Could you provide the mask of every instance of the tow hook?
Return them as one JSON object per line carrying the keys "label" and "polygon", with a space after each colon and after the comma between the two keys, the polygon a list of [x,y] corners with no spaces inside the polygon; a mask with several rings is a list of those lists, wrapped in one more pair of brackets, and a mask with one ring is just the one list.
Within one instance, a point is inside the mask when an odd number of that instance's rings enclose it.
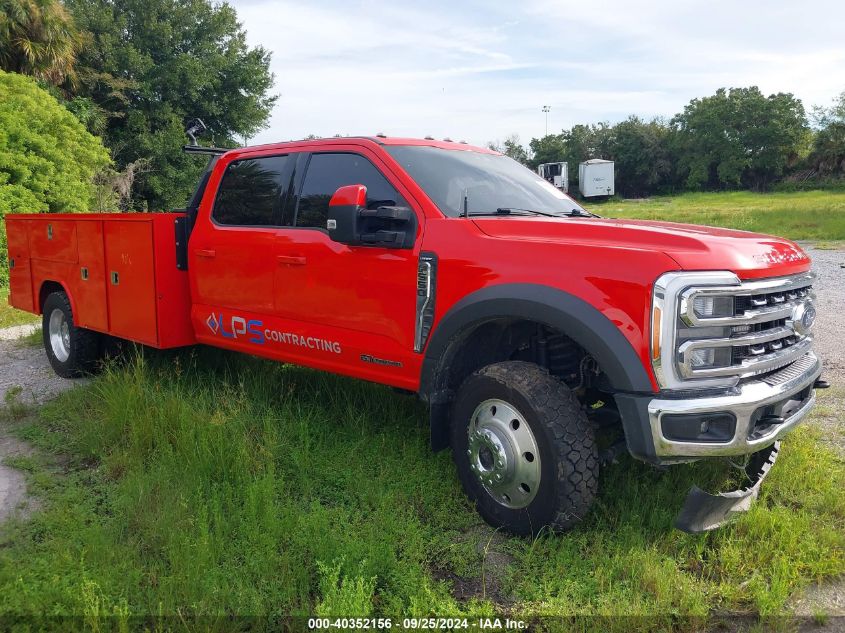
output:
{"label": "tow hook", "polygon": [[779,452],[780,442],[776,441],[773,445],[753,454],[744,469],[750,485],[733,491],[716,494],[710,494],[695,486],[689,492],[682,508],[675,520],[675,528],[688,533],[700,533],[718,528],[737,513],[747,511],[758,495],[760,485],[776,461]]}

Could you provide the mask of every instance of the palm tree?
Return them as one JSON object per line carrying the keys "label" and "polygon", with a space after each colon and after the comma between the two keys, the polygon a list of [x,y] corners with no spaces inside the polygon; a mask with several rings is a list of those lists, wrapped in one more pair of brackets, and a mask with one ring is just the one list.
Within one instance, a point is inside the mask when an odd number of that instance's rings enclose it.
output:
{"label": "palm tree", "polygon": [[74,66],[77,54],[82,45],[82,36],[75,26],[72,17],[59,0],[0,0],[0,69],[30,75],[58,86],[66,80],[74,81]]}

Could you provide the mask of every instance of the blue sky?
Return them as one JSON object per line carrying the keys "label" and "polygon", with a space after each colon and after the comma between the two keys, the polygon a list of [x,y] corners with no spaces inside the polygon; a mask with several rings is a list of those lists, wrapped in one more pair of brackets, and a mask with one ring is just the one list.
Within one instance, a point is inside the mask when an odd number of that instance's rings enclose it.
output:
{"label": "blue sky", "polygon": [[788,2],[747,0],[696,2],[687,0],[550,2],[542,0],[425,2],[232,0],[252,45],[260,44],[272,51],[278,101],[268,128],[248,142],[252,144],[300,138],[310,133],[322,136],[385,133],[392,136],[444,136],[480,144],[516,133],[524,143],[546,131],[542,105],[550,105],[549,133],[576,123],[624,120],[629,114],[671,116],[693,98],[710,94],[720,87],[757,85],[766,93],[793,92],[809,106],[828,105],[845,87],[845,1]]}

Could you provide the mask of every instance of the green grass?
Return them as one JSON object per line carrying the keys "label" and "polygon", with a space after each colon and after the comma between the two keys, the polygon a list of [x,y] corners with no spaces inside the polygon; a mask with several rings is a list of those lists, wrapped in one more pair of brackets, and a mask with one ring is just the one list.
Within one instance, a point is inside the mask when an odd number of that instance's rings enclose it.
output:
{"label": "green grass", "polygon": [[668,197],[657,197],[641,200],[613,200],[600,204],[589,204],[588,208],[601,215],[616,218],[663,220],[731,228],[776,235],[798,240],[845,240],[845,191],[809,191],[797,192],[755,193],[751,192],[691,193]]}
{"label": "green grass", "polygon": [[[257,627],[283,615],[507,614],[518,617],[630,615],[638,618],[552,622],[550,627],[605,630],[695,629],[714,611],[770,615],[782,613],[789,594],[811,581],[845,574],[845,464],[806,428],[791,434],[753,509],[726,528],[694,537],[671,529],[672,518],[693,482],[715,486],[729,479],[724,467],[711,463],[678,466],[662,472],[626,458],[603,472],[600,497],[588,521],[570,533],[531,540],[498,535],[482,523],[459,489],[449,455],[429,452],[426,411],[416,400],[381,387],[299,368],[208,350],[180,354],[158,354],[111,370],[91,385],[66,393],[16,429],[48,457],[26,465],[31,488],[44,500],[44,509],[24,524],[13,524],[0,538],[0,614],[84,614],[78,625],[97,628],[96,614],[109,614],[128,627],[133,616],[177,616],[170,626],[199,615],[208,630],[231,630],[243,625],[229,615],[261,615]],[[495,565],[481,554],[489,544],[506,563]]]}
{"label": "green grass", "polygon": [[8,288],[4,287],[0,287],[0,329],[8,327],[36,322],[40,319],[35,315],[21,311],[11,307],[8,303]]}

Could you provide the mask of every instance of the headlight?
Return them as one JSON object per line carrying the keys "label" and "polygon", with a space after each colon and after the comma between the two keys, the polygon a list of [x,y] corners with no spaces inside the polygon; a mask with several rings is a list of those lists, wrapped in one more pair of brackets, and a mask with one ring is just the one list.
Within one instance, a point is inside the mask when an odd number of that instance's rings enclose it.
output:
{"label": "headlight", "polygon": [[[738,376],[719,373],[732,366],[732,347],[722,342],[731,338],[730,326],[735,320],[733,292],[740,287],[740,280],[735,274],[727,271],[674,271],[666,273],[656,280],[653,291],[651,311],[650,350],[652,364],[658,384],[662,389],[729,387],[735,385],[738,380]],[[702,377],[692,376],[693,372],[712,373]],[[723,319],[729,323],[719,323]],[[708,322],[712,318],[716,323]]]}
{"label": "headlight", "polygon": [[689,361],[692,369],[699,369],[731,366],[731,349],[726,347],[711,347],[709,348],[700,348],[691,350],[689,354]]}
{"label": "headlight", "polygon": [[715,348],[703,348],[701,349],[693,350],[690,354],[690,360],[692,367],[698,368],[714,366],[715,358]]}
{"label": "headlight", "polygon": [[715,296],[701,295],[695,297],[693,301],[693,309],[696,315],[701,318],[728,317],[734,315],[734,297],[728,296]]}

